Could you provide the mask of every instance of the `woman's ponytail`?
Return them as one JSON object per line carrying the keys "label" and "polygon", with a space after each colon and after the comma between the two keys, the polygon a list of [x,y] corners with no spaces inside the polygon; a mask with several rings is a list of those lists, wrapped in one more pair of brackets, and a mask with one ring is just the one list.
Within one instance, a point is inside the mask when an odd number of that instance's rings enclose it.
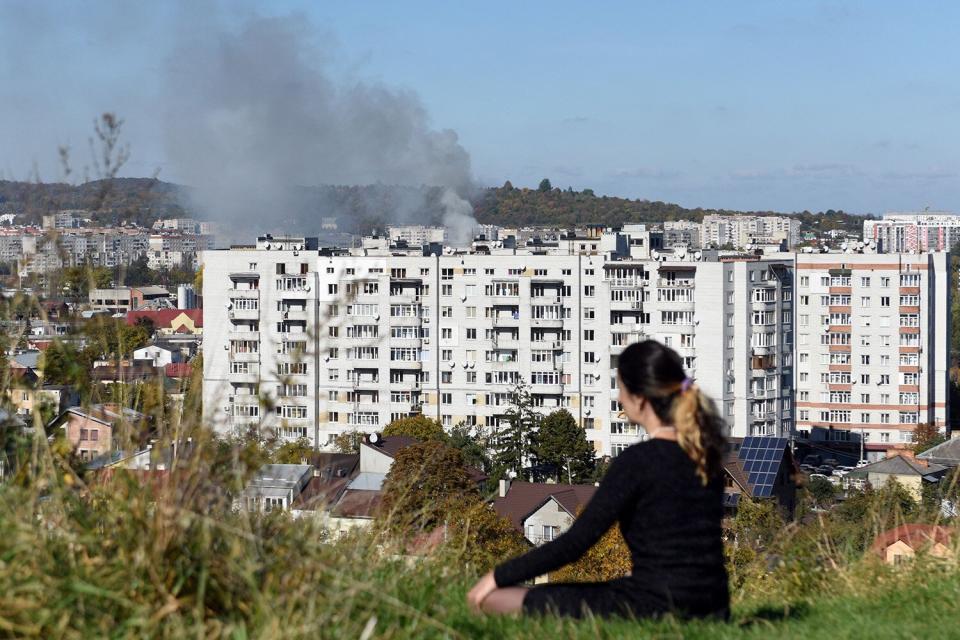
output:
{"label": "woman's ponytail", "polygon": [[697,473],[704,485],[719,472],[723,453],[723,437],[719,419],[713,401],[700,391],[699,387],[688,379],[684,381],[673,403],[673,423],[676,430],[678,443],[696,465]]}

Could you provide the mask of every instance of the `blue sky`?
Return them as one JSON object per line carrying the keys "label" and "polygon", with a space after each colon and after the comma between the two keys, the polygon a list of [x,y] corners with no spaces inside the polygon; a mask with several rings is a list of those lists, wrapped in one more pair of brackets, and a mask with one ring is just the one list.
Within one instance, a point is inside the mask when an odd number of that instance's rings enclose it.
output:
{"label": "blue sky", "polygon": [[57,179],[56,146],[70,144],[78,167],[88,161],[87,141],[95,115],[107,109],[123,115],[133,158],[125,173],[189,182],[168,159],[160,125],[168,95],[162,71],[183,37],[214,38],[243,24],[251,15],[301,14],[314,42],[331,59],[329,72],[346,83],[361,80],[417,92],[435,129],[454,129],[471,157],[474,177],[481,184],[535,185],[544,176],[557,186],[590,187],[599,193],[671,201],[690,206],[791,210],[838,208],[859,213],[924,208],[960,210],[960,82],[960,47],[955,46],[960,7],[955,3],[849,2],[481,2],[323,2],[220,3],[36,2],[0,2],[0,172],[5,178],[24,179],[37,167],[42,179]]}

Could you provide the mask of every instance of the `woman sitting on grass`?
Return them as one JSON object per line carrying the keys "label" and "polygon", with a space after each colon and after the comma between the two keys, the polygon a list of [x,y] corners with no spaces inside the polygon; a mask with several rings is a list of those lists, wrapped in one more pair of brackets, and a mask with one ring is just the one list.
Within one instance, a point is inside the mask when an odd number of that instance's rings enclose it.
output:
{"label": "woman sitting on grass", "polygon": [[[725,441],[714,405],[685,374],[681,359],[672,349],[650,340],[628,346],[619,358],[619,401],[628,420],[645,428],[650,439],[631,446],[615,458],[591,501],[565,534],[499,566],[479,580],[467,596],[473,609],[489,613],[548,613],[577,617],[589,612],[598,616],[656,617],[671,613],[680,617],[729,617],[729,596],[721,536],[723,482],[722,463]],[[557,569],[580,558],[617,522],[632,555],[632,575],[607,582],[513,586]]]}

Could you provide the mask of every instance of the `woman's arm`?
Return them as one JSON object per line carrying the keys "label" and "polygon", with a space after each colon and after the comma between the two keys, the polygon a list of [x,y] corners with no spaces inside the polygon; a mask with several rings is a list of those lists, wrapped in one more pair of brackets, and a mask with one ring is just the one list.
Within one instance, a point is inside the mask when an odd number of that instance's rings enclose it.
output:
{"label": "woman's arm", "polygon": [[569,530],[551,542],[535,548],[523,555],[496,566],[494,577],[498,587],[510,586],[550,572],[578,559],[598,541],[618,519],[622,511],[635,497],[641,471],[635,461],[637,448],[630,448],[615,459],[596,492],[579,517],[575,519]]}

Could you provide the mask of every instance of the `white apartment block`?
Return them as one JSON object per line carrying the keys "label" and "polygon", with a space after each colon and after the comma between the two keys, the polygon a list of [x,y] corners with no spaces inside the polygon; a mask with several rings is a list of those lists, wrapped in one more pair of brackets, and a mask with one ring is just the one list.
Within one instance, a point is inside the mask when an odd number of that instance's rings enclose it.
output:
{"label": "white apartment block", "polygon": [[805,433],[817,428],[837,431],[839,440],[861,434],[872,457],[882,457],[882,451],[898,443],[911,443],[917,423],[930,423],[942,428],[948,423],[948,382],[951,291],[948,253],[908,254],[797,254],[797,430]]}
{"label": "white apartment block", "polygon": [[706,245],[711,244],[717,247],[728,245],[741,249],[751,245],[778,245],[785,242],[788,250],[799,244],[801,222],[797,219],[785,216],[763,216],[711,214],[704,216],[702,223],[701,241]]}
{"label": "white apartment block", "polygon": [[434,227],[418,225],[410,225],[406,226],[394,226],[388,227],[388,237],[390,241],[395,242],[400,241],[404,242],[409,246],[418,248],[426,244],[435,243],[445,243],[447,239],[447,230],[443,227]]}
{"label": "white apartment block", "polygon": [[893,213],[884,215],[881,220],[865,220],[863,224],[863,241],[873,242],[878,251],[886,253],[933,251],[948,251],[960,241],[960,216],[943,212],[925,213]]}
{"label": "white apartment block", "polygon": [[618,356],[629,343],[653,337],[678,350],[689,372],[718,403],[734,435],[789,434],[792,429],[793,256],[705,261],[693,252],[683,260],[652,260],[643,256],[648,243],[620,232],[593,237],[566,238],[548,247],[505,249],[492,244],[431,255],[370,244],[365,249],[317,250],[312,239],[261,237],[256,245],[204,252],[204,417],[220,431],[253,426],[275,430],[283,438],[306,437],[322,446],[344,431],[378,431],[394,418],[420,412],[450,427],[461,422],[495,428],[504,421],[511,388],[521,380],[528,384],[534,404],[545,413],[564,406],[577,418],[599,454],[615,454],[640,438],[640,432],[619,416],[615,373]]}

